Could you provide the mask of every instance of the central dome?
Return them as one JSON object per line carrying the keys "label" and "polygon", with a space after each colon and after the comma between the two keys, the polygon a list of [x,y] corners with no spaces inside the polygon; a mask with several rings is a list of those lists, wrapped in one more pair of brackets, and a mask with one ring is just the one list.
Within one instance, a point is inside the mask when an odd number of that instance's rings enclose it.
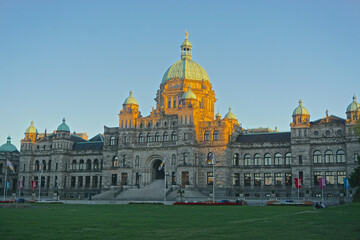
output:
{"label": "central dome", "polygon": [[182,43],[181,48],[181,60],[178,61],[168,68],[164,75],[162,80],[162,84],[166,83],[166,81],[167,81],[174,78],[178,78],[182,80],[187,79],[192,80],[205,81],[209,81],[209,77],[207,73],[202,66],[201,66],[197,63],[195,61],[191,60],[191,52],[192,46],[190,42],[188,40],[188,35],[186,31],[186,38],[184,42]]}

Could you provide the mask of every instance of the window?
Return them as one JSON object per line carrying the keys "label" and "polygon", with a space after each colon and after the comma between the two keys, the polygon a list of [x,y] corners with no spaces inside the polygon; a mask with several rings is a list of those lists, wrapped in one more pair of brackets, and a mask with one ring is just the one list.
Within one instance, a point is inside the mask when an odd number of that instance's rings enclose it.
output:
{"label": "window", "polygon": [[204,141],[209,141],[210,139],[210,135],[209,131],[205,131],[204,134]]}
{"label": "window", "polygon": [[207,172],[207,185],[213,185],[213,172]]}
{"label": "window", "polygon": [[90,187],[90,176],[86,176],[85,179],[85,187]]}
{"label": "window", "polygon": [[272,164],[271,161],[271,156],[268,152],[267,155],[266,153],[264,157],[265,165],[271,165]]}
{"label": "window", "polygon": [[83,185],[83,178],[84,177],[80,176],[78,178],[78,187],[82,187]]}
{"label": "window", "polygon": [[89,158],[86,163],[86,170],[91,170],[91,161]]}
{"label": "window", "polygon": [[282,184],[282,174],[280,173],[275,173],[275,185],[277,186],[281,186]]}
{"label": "window", "polygon": [[112,174],[111,183],[112,186],[116,186],[117,184],[117,174]]}
{"label": "window", "polygon": [[126,167],[126,155],[123,155],[122,162],[122,166],[125,167]]}
{"label": "window", "polygon": [[299,155],[299,165],[302,165],[303,164],[303,160],[302,155]]}
{"label": "window", "polygon": [[73,160],[72,163],[72,170],[76,170],[76,160]]}
{"label": "window", "polygon": [[319,132],[318,131],[314,131],[314,135],[317,136],[319,135]]}
{"label": "window", "polygon": [[172,185],[176,185],[176,172],[172,172],[172,179],[171,177],[172,181]]}
{"label": "window", "polygon": [[127,184],[128,174],[126,173],[121,173],[121,184],[122,186],[126,186]]}
{"label": "window", "polygon": [[326,185],[333,185],[334,183],[334,176],[333,172],[327,171],[326,173],[325,171]]}
{"label": "window", "polygon": [[248,154],[247,153],[244,157],[244,165],[246,166],[250,166],[251,164],[251,156]]}
{"label": "window", "polygon": [[280,153],[276,153],[275,156],[274,161],[276,166],[277,165],[282,165],[282,161],[283,163],[282,159],[282,155]]}
{"label": "window", "polygon": [[144,142],[144,136],[141,132],[138,137],[138,141],[141,143]]}
{"label": "window", "polygon": [[123,142],[126,143],[127,143],[127,136],[125,134],[123,137]]}
{"label": "window", "polygon": [[355,163],[360,161],[359,154],[358,153],[354,153],[354,161]]}
{"label": "window", "polygon": [[[76,179],[73,175],[73,177],[71,177],[71,187],[74,188],[76,183]],[[65,186],[65,181],[64,184]]]}
{"label": "window", "polygon": [[265,173],[264,176],[265,182],[265,186],[270,186],[272,183],[271,173]]}
{"label": "window", "polygon": [[81,159],[79,162],[79,170],[83,170],[84,168],[84,160]]}
{"label": "window", "polygon": [[188,154],[187,153],[183,153],[183,164],[186,165],[187,163]]}
{"label": "window", "polygon": [[110,136],[110,144],[111,146],[115,146],[116,144],[116,137],[112,136],[111,138]]}
{"label": "window", "polygon": [[151,142],[152,140],[152,138],[151,133],[147,133],[147,142]]}
{"label": "window", "polygon": [[292,154],[290,153],[286,153],[285,158],[285,164],[287,165],[291,165],[292,159]]}
{"label": "window", "polygon": [[172,141],[177,141],[178,140],[178,136],[176,131],[173,131],[172,134]]}
{"label": "window", "polygon": [[36,171],[37,171],[41,170],[39,168],[39,161],[37,160],[36,159],[34,167]]}
{"label": "window", "polygon": [[244,176],[244,186],[251,186],[251,174],[249,173],[245,173]]}
{"label": "window", "polygon": [[42,166],[41,166],[43,171],[46,171],[46,162],[44,159],[42,162]]}
{"label": "window", "polygon": [[320,179],[322,175],[320,171],[314,171],[314,184],[315,186],[319,185],[319,177]]}
{"label": "window", "polygon": [[326,136],[330,136],[330,130],[328,130],[325,132]]}
{"label": "window", "polygon": [[94,162],[94,170],[99,170],[99,163],[98,159],[95,159]]}
{"label": "window", "polygon": [[342,130],[340,128],[338,131],[337,129],[337,134],[340,135],[342,135]]}
{"label": "window", "polygon": [[290,173],[285,173],[285,186],[292,186],[292,174]]}
{"label": "window", "polygon": [[50,159],[48,162],[48,171],[51,171],[51,165],[52,161]]}
{"label": "window", "polygon": [[172,165],[176,165],[176,155],[174,154],[172,154],[172,158],[171,161]]}
{"label": "window", "polygon": [[160,134],[161,133],[157,132],[155,134],[155,142],[159,142],[160,140]]}
{"label": "window", "polygon": [[313,154],[313,160],[314,164],[317,164],[322,162],[321,153],[320,151],[315,151]]}
{"label": "window", "polygon": [[334,162],[333,155],[332,151],[331,150],[327,150],[325,153],[325,163],[332,163]]}
{"label": "window", "polygon": [[[214,154],[212,152],[209,152],[207,155],[206,165],[207,164],[208,165],[212,165],[214,160],[214,158],[210,156]],[[210,160],[211,159],[211,161],[207,161]]]}
{"label": "window", "polygon": [[138,154],[135,158],[135,167],[139,167],[139,157]]}
{"label": "window", "polygon": [[337,172],[337,182],[339,185],[343,185],[344,183],[344,179],[346,176],[346,172],[344,171],[341,171]]}
{"label": "window", "polygon": [[261,158],[260,154],[255,154],[254,159],[254,165],[258,166],[261,165]]}
{"label": "window", "polygon": [[50,184],[50,176],[47,176],[46,187],[49,188]]}
{"label": "window", "polygon": [[338,149],[336,158],[338,163],[345,163],[345,152],[343,150],[339,150]]}
{"label": "window", "polygon": [[213,141],[218,141],[219,139],[219,135],[218,131],[214,131],[213,134]]}
{"label": "window", "polygon": [[97,176],[93,176],[92,185],[93,187],[97,187],[98,185],[98,177]]}
{"label": "window", "polygon": [[118,158],[119,157],[115,156],[113,158],[113,165],[112,163],[113,167],[117,167],[118,165]]}
{"label": "window", "polygon": [[254,186],[261,186],[261,174],[259,173],[255,173],[254,176]]}
{"label": "window", "polygon": [[236,152],[233,156],[233,166],[238,166],[239,164],[239,154],[237,153]]}
{"label": "window", "polygon": [[238,173],[233,173],[233,186],[240,186],[240,174]]}
{"label": "window", "polygon": [[168,141],[168,133],[166,132],[164,132],[163,137],[163,141]]}

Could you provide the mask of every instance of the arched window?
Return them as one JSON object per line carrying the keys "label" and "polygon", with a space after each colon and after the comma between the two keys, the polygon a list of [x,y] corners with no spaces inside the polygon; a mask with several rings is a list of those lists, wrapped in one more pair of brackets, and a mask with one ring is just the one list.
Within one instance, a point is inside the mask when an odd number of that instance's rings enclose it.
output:
{"label": "arched window", "polygon": [[325,153],[325,163],[332,163],[334,162],[333,155],[332,151],[331,150],[327,150]]}
{"label": "arched window", "polygon": [[115,146],[116,144],[116,138],[117,137],[114,136],[110,137],[110,144],[111,146]]}
{"label": "arched window", "polygon": [[112,165],[113,167],[117,167],[118,165],[118,157],[116,156],[113,157]]}
{"label": "arched window", "polygon": [[287,165],[291,165],[292,159],[292,154],[290,153],[286,153],[285,158],[285,164]]}
{"label": "arched window", "polygon": [[321,152],[317,150],[317,152],[316,150],[313,154],[313,163],[316,164],[320,163],[322,162],[321,153]]}
{"label": "arched window", "polygon": [[73,160],[72,163],[72,170],[76,170],[76,164],[77,164],[76,160]]}
{"label": "arched window", "polygon": [[172,141],[177,141],[178,140],[178,136],[176,131],[173,131],[172,134]]}
{"label": "arched window", "polygon": [[260,154],[255,154],[254,159],[254,165],[258,166],[261,165],[261,158]]}
{"label": "arched window", "polygon": [[337,151],[337,155],[336,158],[338,163],[345,163],[345,153],[344,151],[340,149],[340,150]]}
{"label": "arched window", "polygon": [[219,134],[217,130],[216,129],[213,133],[213,141],[218,141],[219,139]]}
{"label": "arched window", "polygon": [[126,143],[127,143],[127,136],[125,134],[123,137],[123,142]]}
{"label": "arched window", "polygon": [[51,160],[49,160],[48,163],[48,170],[51,171]]}
{"label": "arched window", "polygon": [[139,157],[138,154],[135,158],[135,167],[139,167]]}
{"label": "arched window", "polygon": [[276,153],[274,159],[275,165],[282,165],[283,163],[282,155],[280,153]]}
{"label": "arched window", "polygon": [[210,139],[210,132],[209,131],[205,131],[204,134],[204,141],[209,141]]}
{"label": "arched window", "polygon": [[89,158],[86,163],[86,168],[87,170],[91,170],[91,161]]}
{"label": "arched window", "polygon": [[79,162],[79,169],[82,170],[84,169],[84,160],[81,159]]}
{"label": "arched window", "polygon": [[141,143],[144,142],[144,137],[143,133],[140,133],[138,137],[138,141]]}
{"label": "arched window", "polygon": [[39,161],[37,160],[36,159],[34,169],[37,171],[41,170],[39,168]]}
{"label": "arched window", "polygon": [[188,154],[189,153],[183,153],[183,164],[186,165],[187,164]]}
{"label": "arched window", "polygon": [[266,155],[265,153],[264,160],[264,164],[267,165],[271,165],[272,164],[271,160],[271,156],[268,152]]}
{"label": "arched window", "polygon": [[160,140],[160,134],[161,133],[157,132],[155,134],[155,142],[159,142]]}
{"label": "arched window", "polygon": [[41,166],[43,171],[46,171],[46,165],[47,165],[45,160],[42,161],[42,166]]}
{"label": "arched window", "polygon": [[95,159],[94,162],[94,170],[98,170],[99,168],[99,163],[98,159]]}
{"label": "arched window", "polygon": [[246,166],[250,166],[251,164],[251,156],[249,154],[245,154],[244,159],[244,165]]}
{"label": "arched window", "polygon": [[176,165],[176,155],[174,154],[172,154],[171,163],[172,165]]}
{"label": "arched window", "polygon": [[237,153],[236,152],[233,156],[233,166],[238,166],[239,164],[239,154]]}
{"label": "arched window", "polygon": [[164,132],[163,137],[163,141],[168,141],[168,132]]}
{"label": "arched window", "polygon": [[151,133],[147,133],[147,142],[151,142],[152,140],[152,138]]}

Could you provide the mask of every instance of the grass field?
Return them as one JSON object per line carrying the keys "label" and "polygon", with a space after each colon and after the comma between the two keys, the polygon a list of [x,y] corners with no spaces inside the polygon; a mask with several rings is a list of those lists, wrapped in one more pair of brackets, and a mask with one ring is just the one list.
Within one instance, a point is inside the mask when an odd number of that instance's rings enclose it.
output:
{"label": "grass field", "polygon": [[261,207],[239,206],[173,206],[151,205],[67,205],[63,204],[55,205],[45,204],[34,205],[24,208],[0,208],[0,239],[105,239],[238,239],[360,239],[360,204],[356,203],[316,210],[311,207]]}

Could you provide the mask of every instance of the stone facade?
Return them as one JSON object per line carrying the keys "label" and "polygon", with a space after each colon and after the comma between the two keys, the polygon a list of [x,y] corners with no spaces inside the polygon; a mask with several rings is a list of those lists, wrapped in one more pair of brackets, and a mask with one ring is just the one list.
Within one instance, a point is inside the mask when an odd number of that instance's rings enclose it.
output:
{"label": "stone facade", "polygon": [[[167,175],[167,184],[197,189],[207,195],[212,191],[213,177],[213,160],[215,164],[215,183],[217,195],[227,197],[235,197],[243,193],[247,196],[262,197],[274,194],[281,196],[297,196],[297,190],[294,184],[294,178],[301,177],[303,184],[301,194],[308,192],[315,197],[320,194],[317,178],[323,177],[327,178],[326,196],[337,196],[343,188],[342,181],[343,177],[348,177],[356,166],[355,158],[360,152],[359,141],[352,128],[360,115],[360,111],[355,98],[352,104],[357,106],[347,109],[347,120],[326,114],[324,118],[311,122],[310,115],[301,101],[293,113],[293,120],[290,132],[280,132],[269,129],[247,130],[243,129],[231,110],[223,118],[214,112],[215,94],[205,70],[191,59],[191,45],[187,38],[181,46],[181,59],[167,70],[155,98],[156,106],[148,116],[142,116],[137,102],[132,92],[125,101],[119,114],[119,127],[104,127],[104,132],[87,141],[84,134],[72,134],[65,121],[50,135],[37,133],[36,129],[27,130],[21,144],[19,179],[24,179],[24,194],[32,194],[31,181],[37,181],[40,185],[44,196],[58,195],[62,198],[81,198],[115,189],[134,188],[141,188],[150,184],[156,179],[162,179]],[[209,152],[214,152],[215,159],[206,162]],[[159,171],[161,162],[165,160],[165,167]]]}

